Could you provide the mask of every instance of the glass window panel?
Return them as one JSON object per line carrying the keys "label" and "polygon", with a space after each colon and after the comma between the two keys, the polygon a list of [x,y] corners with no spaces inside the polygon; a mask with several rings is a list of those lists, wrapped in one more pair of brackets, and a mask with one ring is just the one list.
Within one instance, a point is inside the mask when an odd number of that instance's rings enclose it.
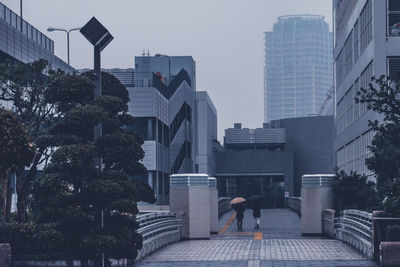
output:
{"label": "glass window panel", "polygon": [[15,13],[11,13],[11,25],[15,28],[17,28],[17,17]]}
{"label": "glass window panel", "polygon": [[6,22],[9,24],[11,24],[11,12],[7,7],[6,9]]}
{"label": "glass window panel", "polygon": [[22,31],[24,35],[27,35],[27,25],[26,21],[23,20],[23,26],[22,24],[23,28]]}
{"label": "glass window panel", "polygon": [[21,31],[21,20],[19,16],[16,16],[16,20],[17,26],[18,31]]}
{"label": "glass window panel", "polygon": [[388,3],[388,10],[391,11],[400,11],[400,0],[389,0]]}
{"label": "glass window panel", "polygon": [[33,29],[31,25],[30,24],[26,24],[28,25],[28,37],[32,39],[33,37]]}
{"label": "glass window panel", "polygon": [[4,5],[0,3],[0,18],[4,20],[5,18],[5,6]]}

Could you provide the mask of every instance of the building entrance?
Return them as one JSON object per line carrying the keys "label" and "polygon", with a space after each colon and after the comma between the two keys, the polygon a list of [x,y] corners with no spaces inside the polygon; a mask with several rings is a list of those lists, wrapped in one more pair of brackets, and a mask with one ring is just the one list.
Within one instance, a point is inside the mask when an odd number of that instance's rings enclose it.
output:
{"label": "building entrance", "polygon": [[284,208],[284,175],[273,175],[271,176],[246,176],[224,177],[217,177],[218,181],[218,187],[219,195],[225,197],[235,197],[239,196],[242,197],[247,198],[253,195],[257,195],[261,197],[262,208]]}

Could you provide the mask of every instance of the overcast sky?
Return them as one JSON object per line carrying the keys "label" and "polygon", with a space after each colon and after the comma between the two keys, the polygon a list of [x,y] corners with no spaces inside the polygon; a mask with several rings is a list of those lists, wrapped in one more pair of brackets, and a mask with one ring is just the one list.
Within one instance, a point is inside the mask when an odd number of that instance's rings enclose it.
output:
{"label": "overcast sky", "polygon": [[[197,74],[197,91],[207,90],[218,110],[218,139],[222,140],[226,128],[233,127],[233,122],[242,122],[243,127],[256,128],[263,124],[263,31],[270,31],[277,16],[297,14],[312,14],[325,16],[327,21],[331,25],[332,0],[327,0],[23,0],[23,17],[38,29],[55,41],[55,54],[66,61],[66,35],[61,32],[45,32],[48,27],[72,28],[82,26],[94,15],[112,34],[115,38],[102,53],[102,68],[125,68],[134,66],[134,57],[141,55],[143,49],[149,49],[151,55],[159,53],[175,56],[192,56],[196,62]],[[71,65],[76,68],[92,68],[93,54],[91,44],[78,32],[72,32],[71,37],[70,52]],[[19,0],[0,0],[3,3],[19,15]]]}

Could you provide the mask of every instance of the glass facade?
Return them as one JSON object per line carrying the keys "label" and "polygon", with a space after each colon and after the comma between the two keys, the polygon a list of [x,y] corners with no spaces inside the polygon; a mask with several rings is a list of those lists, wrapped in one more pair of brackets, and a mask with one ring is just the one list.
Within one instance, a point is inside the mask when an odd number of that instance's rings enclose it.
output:
{"label": "glass facade", "polygon": [[42,58],[45,59],[51,63],[53,68],[57,69],[59,68],[65,71],[73,71],[74,69],[62,60],[54,55],[54,42],[46,36],[24,20],[21,20],[21,18],[1,3],[0,4],[0,59],[3,60],[7,58],[12,58],[24,63],[28,63]]}
{"label": "glass facade", "polygon": [[265,45],[264,96],[264,121],[267,122],[274,120],[285,118],[307,116],[318,113],[319,109],[326,98],[326,95],[333,85],[333,77],[332,34],[323,16],[305,15],[294,15],[278,17],[278,22],[274,24],[273,31],[264,33]]}

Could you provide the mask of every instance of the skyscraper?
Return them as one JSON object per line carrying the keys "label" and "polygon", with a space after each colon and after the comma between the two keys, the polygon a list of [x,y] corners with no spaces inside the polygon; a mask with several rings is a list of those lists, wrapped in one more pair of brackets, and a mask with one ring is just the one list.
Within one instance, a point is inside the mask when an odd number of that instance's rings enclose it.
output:
{"label": "skyscraper", "polygon": [[289,15],[278,17],[278,21],[273,25],[273,31],[264,33],[265,46],[264,87],[264,121],[267,122],[274,120],[285,118],[307,116],[311,114],[317,114],[326,97],[327,92],[333,87],[333,77],[332,34],[329,30],[329,27],[323,16],[311,15]]}

